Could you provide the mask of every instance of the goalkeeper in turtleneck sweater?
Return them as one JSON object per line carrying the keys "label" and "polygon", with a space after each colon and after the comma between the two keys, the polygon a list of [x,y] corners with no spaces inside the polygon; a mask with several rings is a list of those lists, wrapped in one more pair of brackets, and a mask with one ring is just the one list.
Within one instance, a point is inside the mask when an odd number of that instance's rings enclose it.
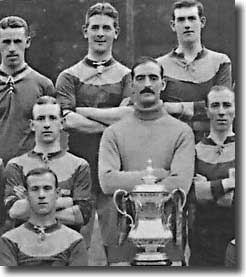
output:
{"label": "goalkeeper in turtleneck sweater", "polygon": [[[157,178],[157,182],[164,185],[167,190],[171,191],[176,188],[181,188],[187,193],[191,185],[194,169],[194,136],[190,127],[186,124],[173,117],[166,112],[160,99],[160,93],[165,85],[163,78],[163,68],[153,59],[149,57],[141,57],[132,68],[132,82],[134,109],[135,110],[118,122],[110,126],[104,131],[100,145],[99,154],[99,179],[103,192],[111,196],[118,189],[123,189],[130,191],[137,185],[142,183],[142,178],[145,174],[145,170],[148,159],[151,159],[153,164],[153,173]],[[112,202],[108,203],[108,249],[114,257],[116,262],[129,261],[133,252],[130,245],[127,241],[121,246],[117,246],[117,213]]]}

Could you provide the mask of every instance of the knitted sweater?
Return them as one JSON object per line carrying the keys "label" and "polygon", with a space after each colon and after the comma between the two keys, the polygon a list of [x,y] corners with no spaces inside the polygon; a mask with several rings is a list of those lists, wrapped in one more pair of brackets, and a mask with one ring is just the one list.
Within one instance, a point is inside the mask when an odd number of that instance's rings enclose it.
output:
{"label": "knitted sweater", "polygon": [[152,160],[153,168],[161,168],[167,170],[169,173],[167,177],[160,182],[168,188],[172,189],[177,188],[181,188],[188,192],[192,180],[194,164],[194,139],[193,134],[188,125],[174,118],[161,110],[161,103],[154,108],[146,110],[135,107],[135,113],[120,121],[106,129],[103,135],[100,147],[99,156],[99,176],[101,187],[105,193],[110,194],[119,188],[130,191],[137,185],[142,183],[141,179],[145,174],[145,170],[148,158]]}
{"label": "knitted sweater", "polygon": [[[99,152],[99,178],[101,187],[106,194],[113,194],[116,189],[123,189],[130,191],[137,185],[142,183],[142,177],[146,174],[145,170],[148,158],[152,160],[153,168],[157,168],[161,169],[169,175],[166,178],[160,181],[171,191],[176,188],[182,188],[187,192],[190,186],[193,174],[194,164],[194,137],[191,128],[186,124],[172,117],[162,110],[162,102],[150,109],[141,109],[135,105],[135,112],[127,117],[109,127],[104,131],[101,142]],[[116,209],[111,197],[109,197],[106,210],[108,224],[103,227],[102,234],[105,242],[108,246],[109,254],[113,257],[115,262],[118,261],[130,260],[135,248],[128,244],[127,239],[122,246],[118,245],[120,229],[117,225],[119,221]]]}

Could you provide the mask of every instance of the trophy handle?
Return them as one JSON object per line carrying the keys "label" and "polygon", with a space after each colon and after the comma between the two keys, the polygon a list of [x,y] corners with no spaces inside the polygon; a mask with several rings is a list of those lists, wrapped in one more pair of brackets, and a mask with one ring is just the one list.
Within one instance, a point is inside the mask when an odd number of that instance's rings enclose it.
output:
{"label": "trophy handle", "polygon": [[121,194],[121,195],[120,199],[124,198],[122,197],[128,198],[128,194],[129,195],[127,191],[120,189],[119,189],[115,191],[113,195],[113,201],[116,208],[118,212],[124,216],[128,217],[130,219],[131,223],[130,222],[130,227],[133,227],[134,226],[134,222],[132,216],[127,213],[126,210],[122,210],[119,208],[118,201],[119,200],[118,195]]}
{"label": "trophy handle", "polygon": [[172,192],[173,198],[177,193],[178,197],[179,195],[181,199],[181,206],[180,208],[182,211],[186,203],[187,198],[186,194],[184,190],[180,188],[176,189],[175,188]]}

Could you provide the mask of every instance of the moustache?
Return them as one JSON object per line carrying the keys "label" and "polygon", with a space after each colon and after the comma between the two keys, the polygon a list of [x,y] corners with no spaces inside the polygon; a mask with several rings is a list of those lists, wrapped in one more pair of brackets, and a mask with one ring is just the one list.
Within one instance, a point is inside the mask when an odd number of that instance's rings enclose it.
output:
{"label": "moustache", "polygon": [[140,94],[148,93],[155,94],[155,92],[149,88],[144,88],[141,92],[140,90]]}

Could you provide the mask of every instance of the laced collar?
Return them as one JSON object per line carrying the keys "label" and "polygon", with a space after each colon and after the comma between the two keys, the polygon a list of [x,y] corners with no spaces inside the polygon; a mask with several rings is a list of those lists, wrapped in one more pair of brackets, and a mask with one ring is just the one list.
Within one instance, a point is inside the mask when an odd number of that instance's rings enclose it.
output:
{"label": "laced collar", "polygon": [[38,234],[41,241],[44,241],[46,237],[46,234],[49,233],[54,232],[52,231],[58,230],[61,226],[61,224],[56,221],[56,222],[50,225],[45,226],[35,225],[29,221],[25,223],[25,227],[30,230]]}

